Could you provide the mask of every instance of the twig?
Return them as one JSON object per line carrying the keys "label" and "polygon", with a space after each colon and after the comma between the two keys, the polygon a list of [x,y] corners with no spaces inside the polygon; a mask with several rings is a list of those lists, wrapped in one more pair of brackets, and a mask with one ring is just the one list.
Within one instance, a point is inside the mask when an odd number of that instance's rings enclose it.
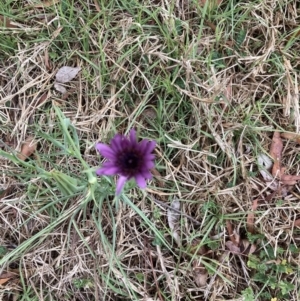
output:
{"label": "twig", "polygon": [[197,225],[201,225],[201,223],[197,221],[197,220],[190,216],[184,213],[180,210],[178,210],[158,200],[151,196],[153,201],[157,204],[174,211],[175,212],[184,216],[190,220]]}

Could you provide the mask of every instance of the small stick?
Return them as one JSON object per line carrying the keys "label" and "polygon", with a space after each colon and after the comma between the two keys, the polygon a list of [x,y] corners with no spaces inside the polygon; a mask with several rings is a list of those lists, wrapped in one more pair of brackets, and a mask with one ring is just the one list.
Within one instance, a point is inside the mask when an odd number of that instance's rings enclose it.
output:
{"label": "small stick", "polygon": [[197,220],[190,216],[184,213],[180,210],[173,208],[170,206],[158,200],[157,200],[153,197],[152,196],[152,200],[157,204],[174,211],[175,212],[184,216],[190,220],[197,225],[201,225],[201,223],[197,221]]}

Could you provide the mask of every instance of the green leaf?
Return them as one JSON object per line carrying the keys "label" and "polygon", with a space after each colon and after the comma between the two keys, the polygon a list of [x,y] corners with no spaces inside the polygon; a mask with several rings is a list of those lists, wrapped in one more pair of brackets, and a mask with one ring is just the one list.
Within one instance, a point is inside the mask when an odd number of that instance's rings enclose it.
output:
{"label": "green leaf", "polygon": [[78,180],[59,171],[55,170],[54,170],[49,173],[51,176],[51,177],[56,183],[59,189],[63,194],[65,196],[69,196],[73,195],[78,192],[83,190],[85,187],[84,185],[80,186],[78,186]]}
{"label": "green leaf", "polygon": [[6,247],[2,246],[0,246],[0,257],[3,257],[8,251],[8,249]]}
{"label": "green leaf", "polygon": [[254,301],[256,300],[254,294],[254,293],[251,287],[250,287],[246,288],[246,289],[242,291],[242,295],[244,299],[242,300],[247,301]]}
{"label": "green leaf", "polygon": [[238,34],[235,41],[236,48],[239,49],[244,41],[246,36],[246,32],[247,33],[244,29],[241,29]]}
{"label": "green leaf", "polygon": [[287,294],[295,289],[295,285],[292,284],[286,281],[281,280],[278,284],[279,288],[281,289],[281,293],[284,295],[286,295]]}
{"label": "green leaf", "polygon": [[138,273],[136,274],[135,275],[135,276],[138,281],[138,282],[142,283],[143,282],[145,278],[143,273]]}
{"label": "green leaf", "polygon": [[258,268],[258,264],[259,266],[260,261],[258,257],[254,255],[250,255],[248,260],[247,262],[247,266],[250,268],[255,269],[257,270]]}
{"label": "green leaf", "polygon": [[299,252],[299,248],[297,248],[297,246],[293,244],[291,244],[290,246],[289,244],[289,249],[292,254],[298,254]]}
{"label": "green leaf", "polygon": [[163,242],[159,236],[155,235],[154,240],[153,238],[152,245],[155,246],[162,246],[163,244]]}

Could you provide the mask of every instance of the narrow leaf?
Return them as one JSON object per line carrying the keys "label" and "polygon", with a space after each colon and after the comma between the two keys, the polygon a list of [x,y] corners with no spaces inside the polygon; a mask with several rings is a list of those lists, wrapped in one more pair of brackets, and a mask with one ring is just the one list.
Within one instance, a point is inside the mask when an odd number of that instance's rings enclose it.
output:
{"label": "narrow leaf", "polygon": [[273,179],[273,178],[269,172],[267,171],[271,169],[272,165],[273,164],[271,159],[266,155],[262,153],[261,153],[259,154],[258,155],[258,159],[257,157],[259,171],[266,182],[267,181],[272,181]]}
{"label": "narrow leaf", "polygon": [[180,218],[180,213],[177,212],[180,210],[180,203],[178,199],[174,199],[170,206],[171,208],[168,209],[167,214],[168,223],[172,233],[172,235],[178,245],[182,244],[181,243],[180,237],[178,229],[179,225],[178,225]]}
{"label": "narrow leaf", "polygon": [[255,220],[254,212],[255,212],[258,206],[258,199],[255,199],[253,202],[252,207],[252,211],[248,213],[247,220],[247,231],[251,233],[252,234],[256,233],[255,232],[254,220]]}
{"label": "narrow leaf", "polygon": [[275,178],[275,176],[279,176],[279,178],[281,174],[280,170],[281,160],[282,156],[283,144],[282,140],[280,136],[280,133],[276,131],[277,132],[274,132],[270,149],[270,156],[273,158],[274,162],[272,170],[272,174]]}
{"label": "narrow leaf", "polygon": [[298,143],[300,143],[300,136],[299,134],[287,132],[288,133],[281,133],[281,137],[285,139],[288,139],[294,141]]}

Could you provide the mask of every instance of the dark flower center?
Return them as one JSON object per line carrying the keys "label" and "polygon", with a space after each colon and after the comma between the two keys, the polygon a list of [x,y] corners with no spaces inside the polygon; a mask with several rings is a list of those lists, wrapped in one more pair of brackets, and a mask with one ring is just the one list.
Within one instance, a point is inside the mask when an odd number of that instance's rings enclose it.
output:
{"label": "dark flower center", "polygon": [[129,151],[124,151],[121,153],[120,154],[118,160],[119,167],[120,167],[122,171],[127,172],[132,172],[136,171],[139,166],[142,159],[140,155],[138,153],[131,150],[127,150]]}

